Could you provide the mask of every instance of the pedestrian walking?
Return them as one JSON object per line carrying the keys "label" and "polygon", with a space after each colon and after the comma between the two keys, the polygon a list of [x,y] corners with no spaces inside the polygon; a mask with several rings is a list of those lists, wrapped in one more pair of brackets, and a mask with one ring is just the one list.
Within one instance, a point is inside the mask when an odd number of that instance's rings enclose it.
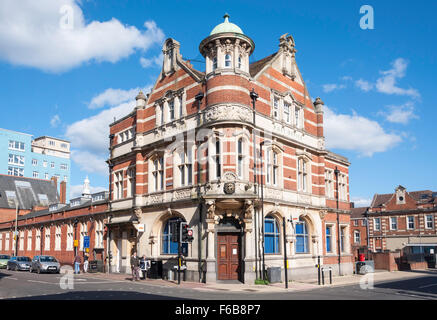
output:
{"label": "pedestrian walking", "polygon": [[146,280],[147,267],[146,256],[147,255],[143,255],[141,259],[140,260],[140,268],[142,272],[142,280]]}
{"label": "pedestrian walking", "polygon": [[84,256],[84,260],[83,269],[84,273],[87,273],[88,272],[89,258],[87,253],[85,253]]}
{"label": "pedestrian walking", "polygon": [[79,274],[80,272],[80,270],[81,258],[79,254],[76,254],[74,261],[74,272],[75,274]]}
{"label": "pedestrian walking", "polygon": [[131,267],[132,273],[132,281],[139,281],[139,260],[137,256],[136,252],[134,252],[130,260]]}

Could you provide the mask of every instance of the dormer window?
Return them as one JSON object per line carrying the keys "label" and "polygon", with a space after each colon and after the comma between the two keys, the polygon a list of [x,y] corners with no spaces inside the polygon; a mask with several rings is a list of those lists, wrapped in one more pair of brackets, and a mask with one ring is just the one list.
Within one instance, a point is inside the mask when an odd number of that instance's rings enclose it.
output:
{"label": "dormer window", "polygon": [[225,57],[225,67],[230,68],[228,67],[232,67],[231,55],[230,54],[226,54]]}

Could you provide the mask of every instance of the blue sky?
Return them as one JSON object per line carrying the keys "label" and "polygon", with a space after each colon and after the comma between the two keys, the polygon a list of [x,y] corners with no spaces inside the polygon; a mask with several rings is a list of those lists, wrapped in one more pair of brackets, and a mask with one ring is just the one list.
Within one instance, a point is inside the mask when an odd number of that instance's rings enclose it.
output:
{"label": "blue sky", "polygon": [[[0,93],[3,115],[0,119],[0,127],[33,134],[57,136],[72,141],[72,191],[78,193],[84,177],[88,174],[95,191],[107,187],[106,165],[109,121],[128,113],[133,106],[132,99],[140,88],[150,88],[159,73],[161,44],[169,36],[179,41],[184,59],[203,60],[197,46],[223,18],[225,12],[230,13],[230,21],[240,26],[244,32],[254,40],[256,47],[250,61],[256,61],[278,50],[278,38],[286,32],[294,36],[297,50],[296,59],[312,98],[320,96],[325,103],[326,143],[331,150],[349,158],[351,198],[358,204],[367,204],[375,193],[390,193],[400,184],[411,190],[429,189],[437,191],[437,176],[434,164],[436,137],[434,121],[437,115],[435,92],[437,22],[434,18],[437,2],[428,0],[406,1],[285,1],[281,2],[251,1],[94,1],[58,0],[24,1],[2,0],[0,6]],[[374,10],[374,30],[360,29],[360,8],[370,4]],[[203,71],[204,66],[201,62],[193,61],[194,66]]]}

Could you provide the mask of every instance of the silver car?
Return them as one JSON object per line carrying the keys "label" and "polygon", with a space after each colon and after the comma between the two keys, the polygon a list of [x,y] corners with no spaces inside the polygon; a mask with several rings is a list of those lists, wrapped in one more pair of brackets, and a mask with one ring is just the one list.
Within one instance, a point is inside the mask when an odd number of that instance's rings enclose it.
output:
{"label": "silver car", "polygon": [[17,271],[22,270],[29,270],[31,265],[31,260],[29,257],[21,256],[13,256],[7,263],[7,270],[13,270]]}
{"label": "silver car", "polygon": [[29,271],[32,272],[36,271],[38,273],[46,272],[49,273],[60,273],[60,263],[52,256],[35,256],[32,260],[31,266]]}

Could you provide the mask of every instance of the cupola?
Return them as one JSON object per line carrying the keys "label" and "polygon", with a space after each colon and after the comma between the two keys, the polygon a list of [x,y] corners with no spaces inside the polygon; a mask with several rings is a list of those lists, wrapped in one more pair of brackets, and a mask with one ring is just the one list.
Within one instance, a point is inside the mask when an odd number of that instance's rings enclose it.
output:
{"label": "cupola", "polygon": [[249,57],[252,53],[255,47],[254,42],[244,34],[241,28],[235,24],[229,21],[230,16],[226,13],[224,16],[225,21],[214,27],[209,36],[201,42],[199,47],[200,53],[206,58],[206,75],[224,73],[244,73],[249,74]]}

